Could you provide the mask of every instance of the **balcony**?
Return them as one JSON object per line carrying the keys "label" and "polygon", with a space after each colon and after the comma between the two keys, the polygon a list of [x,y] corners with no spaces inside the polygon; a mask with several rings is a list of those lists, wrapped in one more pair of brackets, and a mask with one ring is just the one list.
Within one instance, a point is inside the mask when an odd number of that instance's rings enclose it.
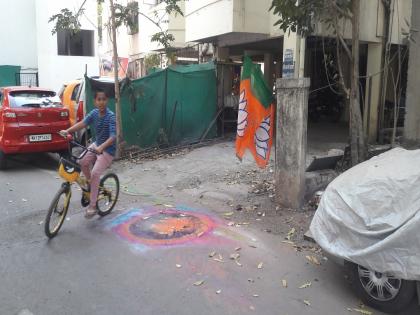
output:
{"label": "balcony", "polygon": [[271,29],[271,13],[268,11],[271,4],[271,0],[196,0],[192,1],[186,1],[185,6],[186,42],[217,42],[219,46],[233,45],[267,39],[270,35]]}

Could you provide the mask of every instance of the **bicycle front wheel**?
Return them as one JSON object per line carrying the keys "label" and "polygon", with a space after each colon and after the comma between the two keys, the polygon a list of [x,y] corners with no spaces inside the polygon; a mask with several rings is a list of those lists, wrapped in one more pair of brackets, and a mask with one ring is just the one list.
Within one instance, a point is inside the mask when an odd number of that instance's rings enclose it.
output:
{"label": "bicycle front wheel", "polygon": [[98,215],[103,216],[108,215],[113,209],[118,199],[120,187],[119,186],[119,180],[116,174],[110,173],[102,178],[100,182],[98,198],[97,203]]}
{"label": "bicycle front wheel", "polygon": [[70,186],[63,184],[62,186],[56,194],[50,205],[47,216],[46,215],[44,230],[45,228],[45,233],[48,238],[52,238],[56,236],[62,225],[65,219],[69,206],[71,197],[71,193]]}

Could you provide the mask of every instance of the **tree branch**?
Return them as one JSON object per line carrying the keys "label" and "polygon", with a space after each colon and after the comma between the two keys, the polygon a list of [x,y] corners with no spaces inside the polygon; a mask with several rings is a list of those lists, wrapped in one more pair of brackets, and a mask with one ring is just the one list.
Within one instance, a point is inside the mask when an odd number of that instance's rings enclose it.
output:
{"label": "tree branch", "polygon": [[334,25],[336,33],[336,36],[338,40],[341,44],[346,53],[350,60],[352,60],[352,53],[346,42],[341,34],[341,30],[338,23],[338,19],[337,15],[334,19]]}
{"label": "tree branch", "polygon": [[343,47],[346,53],[350,60],[352,60],[352,54],[350,49],[345,41],[341,35],[342,34],[337,33],[337,37],[339,40],[339,41]]}
{"label": "tree branch", "polygon": [[337,5],[336,1],[332,0],[330,0],[330,3],[335,10],[340,14],[346,18],[351,19],[353,18],[353,14],[344,10]]}
{"label": "tree branch", "polygon": [[340,45],[338,41],[336,41],[336,45],[337,61],[338,68],[340,80],[339,80],[345,93],[346,93],[346,96],[347,100],[350,96],[350,92],[349,89],[346,85],[344,79],[344,77],[342,67],[342,62],[340,50]]}
{"label": "tree branch", "polygon": [[138,13],[147,19],[160,29],[160,31],[163,31],[162,27],[160,26],[158,22],[155,21],[145,14],[139,11],[138,12]]}

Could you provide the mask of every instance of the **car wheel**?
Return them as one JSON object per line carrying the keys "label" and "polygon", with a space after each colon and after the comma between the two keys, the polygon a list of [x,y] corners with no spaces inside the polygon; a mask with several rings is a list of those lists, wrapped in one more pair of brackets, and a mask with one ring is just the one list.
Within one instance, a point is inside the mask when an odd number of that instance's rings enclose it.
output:
{"label": "car wheel", "polygon": [[0,170],[4,170],[6,168],[7,164],[6,154],[0,150]]}
{"label": "car wheel", "polygon": [[399,279],[392,276],[373,271],[353,263],[348,263],[352,285],[364,303],[383,312],[390,313],[398,313],[407,308],[410,304],[415,296],[416,290],[415,282]]}

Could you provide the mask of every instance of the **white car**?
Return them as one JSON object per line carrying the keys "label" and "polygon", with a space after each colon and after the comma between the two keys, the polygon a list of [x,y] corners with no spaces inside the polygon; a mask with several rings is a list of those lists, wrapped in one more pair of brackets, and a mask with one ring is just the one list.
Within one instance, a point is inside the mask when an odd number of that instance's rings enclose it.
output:
{"label": "white car", "polygon": [[373,307],[388,313],[399,313],[411,304],[416,295],[420,298],[420,150],[407,150],[396,148],[371,159],[352,168],[335,179],[327,188],[323,195],[310,229],[314,238],[328,256],[348,267],[353,285],[364,302]]}

